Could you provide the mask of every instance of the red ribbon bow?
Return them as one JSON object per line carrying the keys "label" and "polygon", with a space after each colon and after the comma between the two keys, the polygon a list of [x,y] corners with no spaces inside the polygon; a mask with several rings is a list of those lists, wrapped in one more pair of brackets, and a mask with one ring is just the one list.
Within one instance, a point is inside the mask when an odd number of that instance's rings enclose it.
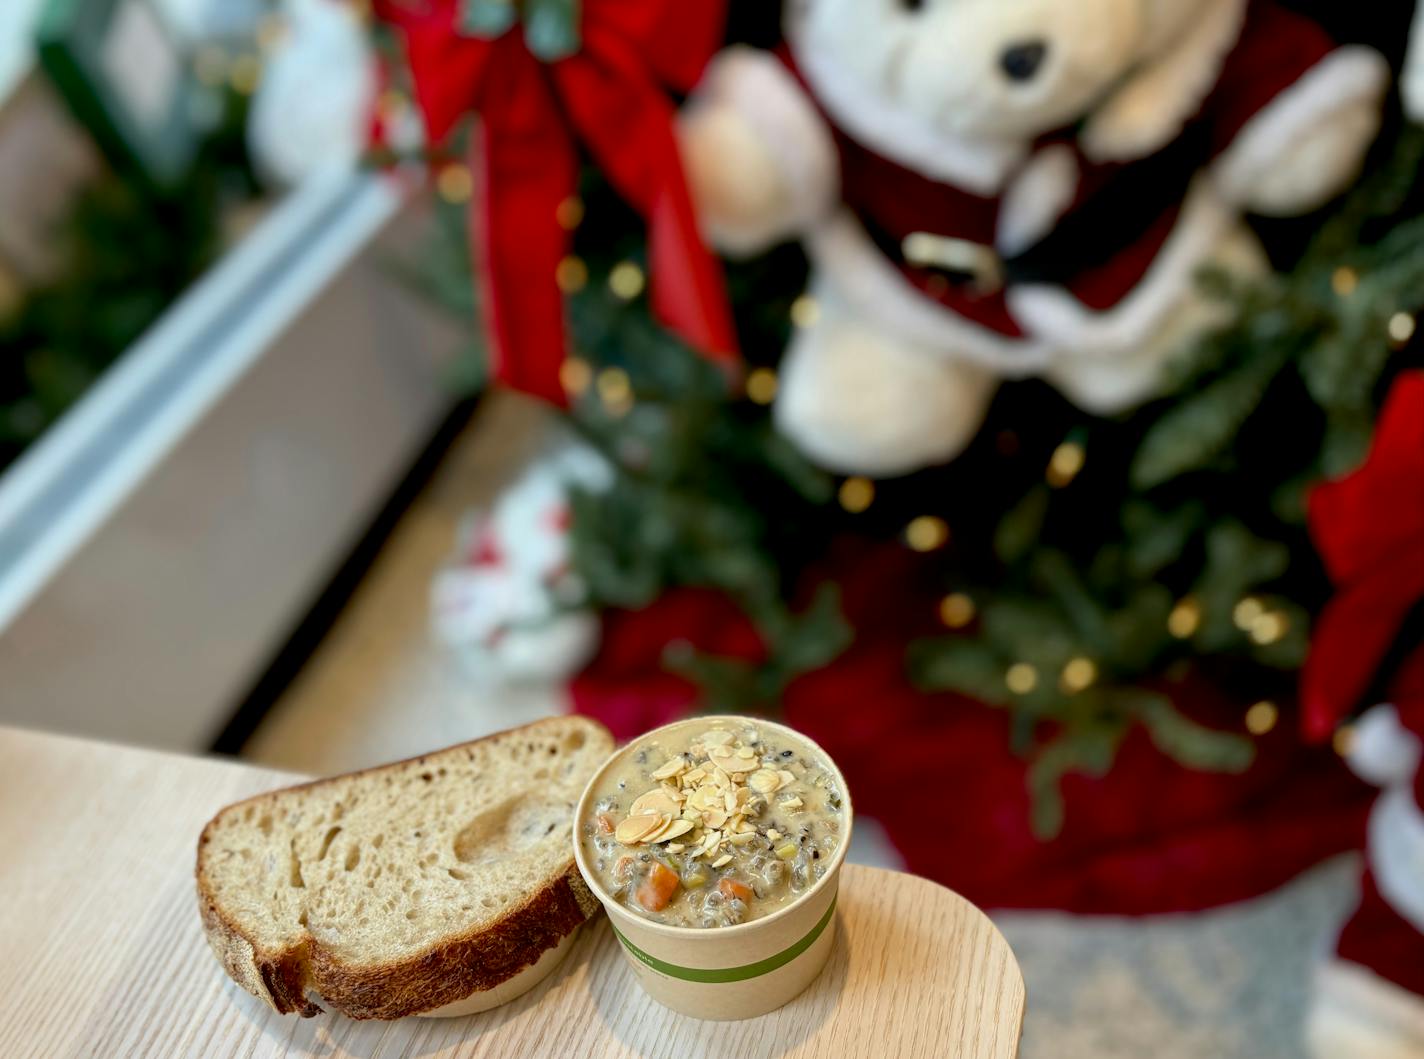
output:
{"label": "red ribbon bow", "polygon": [[544,65],[528,50],[520,25],[489,41],[461,34],[457,21],[460,0],[385,0],[377,5],[381,18],[403,29],[417,98],[432,144],[443,141],[461,117],[473,110],[482,118],[472,142],[471,166],[476,186],[471,223],[496,376],[507,384],[562,405],[567,399],[558,374],[566,346],[562,298],[555,279],[558,264],[569,252],[571,235],[556,219],[558,208],[576,191],[580,143],[619,193],[648,220],[652,310],[688,343],[719,361],[735,359],[736,339],[719,264],[701,240],[674,133],[675,109],[667,91],[689,91],[721,41],[726,0],[588,0],[583,6],[580,49],[571,56]]}

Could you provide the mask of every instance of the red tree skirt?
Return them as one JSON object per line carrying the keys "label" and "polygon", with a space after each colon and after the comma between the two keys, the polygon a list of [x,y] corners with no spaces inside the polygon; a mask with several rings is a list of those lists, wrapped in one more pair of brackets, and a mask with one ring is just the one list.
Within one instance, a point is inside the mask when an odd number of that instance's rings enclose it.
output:
{"label": "red tree skirt", "polygon": [[[854,582],[843,584],[845,608],[859,632],[855,647],[828,668],[795,681],[786,694],[783,717],[831,752],[846,774],[858,813],[879,819],[913,871],[938,881],[985,907],[1059,909],[1083,913],[1149,914],[1211,907],[1262,894],[1331,854],[1361,847],[1371,790],[1352,777],[1332,753],[1303,746],[1287,723],[1259,741],[1257,762],[1241,776],[1192,772],[1162,755],[1140,730],[1125,739],[1113,769],[1103,780],[1071,775],[1065,782],[1066,824],[1057,839],[1042,843],[1031,833],[1025,762],[1010,753],[1009,714],[953,694],[920,692],[904,676],[903,659],[909,639],[936,631],[920,615],[934,615],[933,600],[917,599],[914,559],[893,547],[860,554],[835,569],[855,569]],[[571,685],[575,709],[605,721],[620,738],[631,738],[694,709],[694,686],[662,668],[666,646],[683,640],[703,651],[754,659],[761,650],[756,634],[733,606],[715,594],[684,589],[670,594],[643,612],[609,612],[601,654]],[[1199,680],[1171,688],[1179,708],[1207,726],[1239,730],[1244,709]]]}

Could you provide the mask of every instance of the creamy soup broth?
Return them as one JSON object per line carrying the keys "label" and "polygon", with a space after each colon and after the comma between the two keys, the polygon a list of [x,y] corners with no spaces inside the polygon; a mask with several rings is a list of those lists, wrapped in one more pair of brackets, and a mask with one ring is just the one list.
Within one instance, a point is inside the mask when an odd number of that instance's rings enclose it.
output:
{"label": "creamy soup broth", "polygon": [[763,917],[794,901],[825,873],[843,837],[843,793],[819,753],[805,743],[755,723],[712,720],[635,742],[619,763],[603,777],[588,820],[581,822],[580,835],[587,861],[608,894],[645,918],[671,925],[700,928],[727,926]]}

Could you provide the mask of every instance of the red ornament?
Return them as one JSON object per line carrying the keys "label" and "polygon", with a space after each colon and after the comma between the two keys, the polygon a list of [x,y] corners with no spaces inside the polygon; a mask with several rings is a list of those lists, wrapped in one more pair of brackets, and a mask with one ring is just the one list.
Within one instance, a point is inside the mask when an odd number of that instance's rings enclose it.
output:
{"label": "red ornament", "polygon": [[617,190],[649,223],[650,295],[654,312],[688,343],[719,361],[734,359],[736,339],[719,265],[701,239],[674,132],[675,107],[668,93],[689,91],[722,39],[725,0],[681,4],[670,0],[588,0],[582,6],[578,51],[554,61],[542,62],[527,47],[523,27],[517,24],[491,40],[465,34],[460,24],[461,0],[377,0],[378,16],[403,30],[417,99],[432,143],[444,141],[461,118],[474,111],[481,119],[470,150],[476,189],[470,219],[496,376],[509,385],[562,405],[567,399],[558,375],[566,346],[563,305],[554,274],[570,247],[570,234],[557,220],[558,207],[576,191],[581,147],[604,172]]}
{"label": "red ornament", "polygon": [[1370,702],[1364,701],[1381,675],[1381,666],[1395,649],[1403,626],[1424,602],[1424,370],[1401,374],[1385,403],[1368,460],[1350,476],[1317,487],[1310,498],[1309,517],[1312,535],[1338,592],[1318,618],[1301,683],[1304,728],[1308,738],[1327,739],[1339,723]]}

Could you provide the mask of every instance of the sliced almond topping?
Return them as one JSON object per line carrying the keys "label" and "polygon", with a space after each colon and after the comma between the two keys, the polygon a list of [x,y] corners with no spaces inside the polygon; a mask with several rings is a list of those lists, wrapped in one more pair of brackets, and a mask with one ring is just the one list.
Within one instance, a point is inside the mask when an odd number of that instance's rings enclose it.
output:
{"label": "sliced almond topping", "polygon": [[641,841],[665,825],[667,818],[654,814],[630,816],[620,823],[615,830],[615,836],[620,843],[631,845]]}
{"label": "sliced almond topping", "polygon": [[655,780],[663,780],[672,778],[684,770],[685,766],[683,759],[679,756],[669,760],[649,775]]}
{"label": "sliced almond topping", "polygon": [[681,810],[680,806],[676,800],[670,796],[662,788],[645,793],[635,800],[630,807],[629,816],[635,816],[649,814],[665,814],[671,816],[679,815]]}
{"label": "sliced almond topping", "polygon": [[690,832],[693,825],[688,821],[679,819],[671,822],[660,833],[649,837],[646,841],[657,843],[666,842]]}
{"label": "sliced almond topping", "polygon": [[723,826],[727,819],[727,814],[719,809],[710,809],[703,813],[703,820],[706,826],[713,828],[719,828]]}
{"label": "sliced almond topping", "polygon": [[778,771],[778,775],[783,785],[788,785],[794,782],[796,778],[795,774],[787,770],[783,769]]}
{"label": "sliced almond topping", "polygon": [[749,757],[743,758],[738,753],[727,748],[716,748],[709,751],[709,759],[722,771],[729,774],[754,771],[760,767],[759,763],[751,752],[747,751]]}
{"label": "sliced almond topping", "polygon": [[667,846],[667,850],[674,853],[680,852],[685,848],[684,844],[677,842],[669,842]]}
{"label": "sliced almond topping", "polygon": [[743,747],[737,748],[736,754],[739,758],[746,759],[752,759],[756,756],[754,751],[749,747]]}
{"label": "sliced almond topping", "polygon": [[773,842],[776,842],[781,836],[780,832],[773,828],[768,830],[767,835],[768,839]]}
{"label": "sliced almond topping", "polygon": [[687,772],[683,778],[686,783],[691,784],[695,784],[705,778],[708,774],[705,769],[698,767]]}
{"label": "sliced almond topping", "polygon": [[712,862],[713,869],[722,867],[731,862],[732,858],[731,854],[724,854]]}
{"label": "sliced almond topping", "polygon": [[660,789],[672,799],[676,802],[681,802],[684,796],[678,788],[666,782],[661,784]]}
{"label": "sliced almond topping", "polygon": [[650,844],[657,841],[662,832],[665,831],[671,822],[671,819],[660,814],[659,818],[660,824],[640,840],[643,843]]}
{"label": "sliced almond topping", "polygon": [[723,788],[731,788],[733,783],[728,772],[720,767],[714,768],[713,777],[716,785]]}
{"label": "sliced almond topping", "polygon": [[739,847],[747,844],[755,838],[755,831],[747,831],[732,835],[729,840],[732,844]]}
{"label": "sliced almond topping", "polygon": [[770,769],[759,769],[751,774],[748,781],[751,788],[760,793],[765,794],[773,793],[785,782],[780,774]]}
{"label": "sliced almond topping", "polygon": [[700,740],[707,748],[725,746],[731,743],[734,738],[733,733],[723,730],[712,730],[701,736]]}
{"label": "sliced almond topping", "polygon": [[738,802],[736,793],[732,791],[725,792],[723,803],[728,814],[736,812]]}
{"label": "sliced almond topping", "polygon": [[786,808],[793,809],[802,807],[804,803],[800,797],[792,797],[784,800],[781,804]]}

